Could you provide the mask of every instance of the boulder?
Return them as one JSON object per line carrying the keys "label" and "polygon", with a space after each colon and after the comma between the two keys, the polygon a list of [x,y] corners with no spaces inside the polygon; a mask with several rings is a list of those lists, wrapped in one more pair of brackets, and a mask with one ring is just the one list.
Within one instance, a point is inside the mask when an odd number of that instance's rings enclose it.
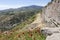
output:
{"label": "boulder", "polygon": [[51,27],[53,28],[47,27],[43,27],[45,28],[41,28],[42,35],[43,33],[45,36],[49,36],[53,34],[54,33],[60,33],[60,27]]}
{"label": "boulder", "polygon": [[47,36],[46,40],[60,40],[60,33],[55,33],[50,36]]}

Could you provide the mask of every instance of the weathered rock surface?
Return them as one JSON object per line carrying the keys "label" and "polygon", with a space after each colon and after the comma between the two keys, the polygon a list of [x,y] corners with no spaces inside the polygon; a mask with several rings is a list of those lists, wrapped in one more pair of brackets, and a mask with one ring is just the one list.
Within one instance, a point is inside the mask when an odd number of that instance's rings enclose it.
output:
{"label": "weathered rock surface", "polygon": [[43,10],[42,16],[44,21],[45,22],[47,27],[59,27],[60,25],[60,0],[54,0],[48,4]]}
{"label": "weathered rock surface", "polygon": [[43,22],[44,22],[46,26],[45,27],[41,29],[42,33],[47,36],[46,40],[60,40],[60,0],[51,0],[53,1],[49,3],[43,10],[42,14]]}
{"label": "weathered rock surface", "polygon": [[50,27],[52,28],[48,27],[43,27],[45,28],[41,28],[41,32],[46,36],[46,40],[60,40],[60,27]]}
{"label": "weathered rock surface", "polygon": [[60,33],[60,27],[52,27],[54,28],[47,27],[43,27],[45,28],[41,28],[41,31],[44,35],[49,36],[55,33]]}
{"label": "weathered rock surface", "polygon": [[47,36],[46,40],[60,40],[60,33],[54,33],[53,35],[49,36]]}

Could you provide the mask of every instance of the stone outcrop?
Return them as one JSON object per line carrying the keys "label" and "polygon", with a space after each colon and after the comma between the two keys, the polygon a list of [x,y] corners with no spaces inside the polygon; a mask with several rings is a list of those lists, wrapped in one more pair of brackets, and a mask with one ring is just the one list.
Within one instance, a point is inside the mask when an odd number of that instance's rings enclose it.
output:
{"label": "stone outcrop", "polygon": [[52,2],[51,2],[43,9],[43,13],[42,14],[43,20],[46,24],[47,27],[59,27],[60,25],[60,0],[52,0]]}
{"label": "stone outcrop", "polygon": [[52,35],[47,37],[46,40],[60,40],[60,33],[55,33]]}
{"label": "stone outcrop", "polygon": [[46,40],[60,40],[60,0],[52,0],[47,6],[46,5],[44,9],[43,7],[42,18],[43,18],[43,22],[44,22],[46,26],[43,27],[45,28],[41,28],[42,33],[47,36]]}
{"label": "stone outcrop", "polygon": [[40,29],[43,29],[41,31],[45,36],[49,36],[55,33],[60,33],[60,27],[52,27],[54,28],[50,27],[52,28],[48,27],[44,27]]}

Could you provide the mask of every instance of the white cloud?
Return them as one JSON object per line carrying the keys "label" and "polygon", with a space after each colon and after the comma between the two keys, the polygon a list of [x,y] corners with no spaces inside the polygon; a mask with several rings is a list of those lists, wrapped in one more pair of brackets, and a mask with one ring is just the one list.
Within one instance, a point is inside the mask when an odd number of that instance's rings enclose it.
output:
{"label": "white cloud", "polygon": [[22,6],[23,5],[18,6],[20,5],[0,5],[0,10],[2,10],[12,8],[17,8]]}

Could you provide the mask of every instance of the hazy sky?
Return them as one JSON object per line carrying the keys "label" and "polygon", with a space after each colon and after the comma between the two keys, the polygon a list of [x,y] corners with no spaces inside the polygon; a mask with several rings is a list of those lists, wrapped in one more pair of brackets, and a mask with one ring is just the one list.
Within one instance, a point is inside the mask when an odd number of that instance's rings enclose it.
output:
{"label": "hazy sky", "polygon": [[52,0],[0,0],[0,10],[11,8],[16,8],[24,6],[35,5],[44,6],[49,2]]}

